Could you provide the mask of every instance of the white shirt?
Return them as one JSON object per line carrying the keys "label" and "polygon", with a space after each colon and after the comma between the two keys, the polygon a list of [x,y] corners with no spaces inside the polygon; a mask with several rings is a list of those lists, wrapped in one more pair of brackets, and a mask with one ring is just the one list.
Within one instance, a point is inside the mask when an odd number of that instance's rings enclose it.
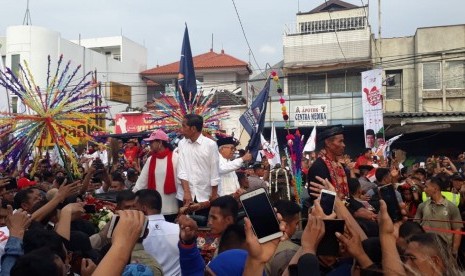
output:
{"label": "white shirt", "polygon": [[[162,208],[161,213],[165,215],[178,214],[178,204],[176,198],[176,193],[170,194],[164,194],[164,185],[166,176],[166,172],[168,156],[163,159],[157,159],[156,164],[155,171],[154,171],[156,184],[156,190],[160,193],[162,201]],[[147,160],[133,189],[134,193],[142,189],[147,189],[148,185],[149,170],[151,159],[151,155]],[[179,157],[177,153],[173,152],[172,158],[174,173],[175,176],[177,175],[177,166]],[[176,190],[182,189],[179,179],[176,177],[175,178]]]}
{"label": "white shirt", "polygon": [[[0,227],[0,258],[4,255],[5,251],[5,247],[9,237],[9,230],[5,225],[4,227]],[[0,270],[1,272],[1,268],[0,266]],[[1,266],[1,262],[0,264]]]}
{"label": "white shirt", "polygon": [[93,161],[89,164],[92,165],[92,163],[96,158],[99,158],[106,167],[108,164],[108,154],[107,150],[102,150],[104,151],[97,150],[99,151],[94,152],[90,157],[92,160]]}
{"label": "white shirt", "polygon": [[161,266],[165,275],[181,275],[181,272],[179,260],[179,252],[178,245],[180,228],[179,230],[179,225],[165,221],[164,215],[151,215],[146,217],[149,219],[148,226],[149,234],[143,241],[144,250],[157,260],[157,261]]}
{"label": "white shirt", "polygon": [[236,192],[240,187],[240,185],[235,171],[240,168],[243,162],[242,158],[238,158],[231,161],[231,160],[226,159],[219,153],[219,174],[221,179],[221,183],[218,189],[219,196],[230,195]]}
{"label": "white shirt", "polygon": [[[203,202],[208,201],[211,195],[212,186],[218,186],[220,182],[219,173],[218,147],[214,141],[206,137],[201,134],[195,142],[193,142],[189,139],[182,139],[178,145],[179,153],[178,176],[180,180],[185,180],[189,182],[189,186],[192,196],[192,200],[197,199],[198,202]],[[182,188],[177,191],[176,199],[183,200],[184,192]]]}

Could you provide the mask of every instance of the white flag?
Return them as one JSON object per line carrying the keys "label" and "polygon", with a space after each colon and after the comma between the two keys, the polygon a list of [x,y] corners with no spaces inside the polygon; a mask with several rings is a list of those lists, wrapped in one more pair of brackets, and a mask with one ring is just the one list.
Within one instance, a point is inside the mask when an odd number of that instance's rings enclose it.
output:
{"label": "white flag", "polygon": [[271,168],[274,168],[276,164],[280,164],[281,163],[280,156],[279,147],[275,126],[273,121],[272,124],[272,128],[270,140],[270,146],[272,149],[274,154],[272,159],[269,160],[269,162],[271,166]]}
{"label": "white flag", "polygon": [[398,135],[393,137],[387,141],[383,144],[378,147],[375,152],[375,155],[380,156],[384,156],[384,158],[387,158],[387,155],[390,150],[390,146],[404,134],[400,134]]}
{"label": "white flag", "polygon": [[[4,86],[0,85],[0,112],[8,112],[9,110],[8,103],[9,105],[8,93],[7,89]],[[0,70],[1,72],[5,72],[5,71],[2,58],[0,55]],[[0,78],[2,78],[1,75]]]}
{"label": "white flag", "polygon": [[307,141],[303,150],[303,153],[306,152],[314,151],[316,147],[316,127],[315,125],[308,140]]}
{"label": "white flag", "polygon": [[259,162],[264,155],[267,159],[272,169],[275,165],[280,163],[279,149],[276,136],[276,132],[274,128],[274,123],[272,126],[272,131],[271,135],[270,142],[266,141],[263,135],[261,133],[261,143],[262,149],[257,156],[257,157],[256,161]]}

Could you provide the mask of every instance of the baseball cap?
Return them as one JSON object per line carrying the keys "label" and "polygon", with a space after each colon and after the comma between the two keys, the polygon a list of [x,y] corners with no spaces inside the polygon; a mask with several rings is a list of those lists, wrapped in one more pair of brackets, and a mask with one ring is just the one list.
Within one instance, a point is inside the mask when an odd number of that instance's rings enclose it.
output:
{"label": "baseball cap", "polygon": [[36,184],[36,181],[32,181],[24,177],[17,179],[17,183],[18,189],[23,189]]}
{"label": "baseball cap", "polygon": [[168,135],[163,131],[159,129],[151,133],[151,134],[148,138],[142,139],[145,141],[151,141],[158,140],[165,141],[169,141]]}

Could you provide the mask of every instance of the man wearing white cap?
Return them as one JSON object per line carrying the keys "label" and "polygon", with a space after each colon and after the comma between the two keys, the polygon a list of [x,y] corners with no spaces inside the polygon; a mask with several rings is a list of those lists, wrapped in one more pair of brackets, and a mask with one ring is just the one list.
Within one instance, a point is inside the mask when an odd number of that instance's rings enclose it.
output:
{"label": "man wearing white cap", "polygon": [[178,155],[172,151],[172,147],[169,143],[169,139],[167,134],[161,130],[156,130],[149,137],[143,140],[149,141],[152,154],[147,160],[133,189],[133,192],[143,189],[149,189],[156,190],[160,193],[162,201],[162,208],[161,212],[165,217],[167,221],[174,221],[175,218],[178,212],[178,204],[175,197],[176,195],[177,187],[180,183],[176,176],[176,167],[178,159]]}

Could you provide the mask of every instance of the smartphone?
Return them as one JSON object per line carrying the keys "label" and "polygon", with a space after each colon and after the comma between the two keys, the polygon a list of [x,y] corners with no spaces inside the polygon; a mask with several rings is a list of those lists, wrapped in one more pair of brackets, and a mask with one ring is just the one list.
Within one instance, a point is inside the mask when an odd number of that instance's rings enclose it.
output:
{"label": "smartphone", "polygon": [[[110,223],[109,229],[107,234],[107,238],[111,238],[116,227],[119,221],[119,215],[115,215],[117,214],[113,215],[111,220]],[[142,238],[144,235],[148,224],[148,220],[146,217],[145,220],[141,233],[139,237]]]}
{"label": "smartphone", "polygon": [[320,204],[323,210],[326,215],[330,215],[333,213],[336,195],[336,192],[331,191],[322,189],[321,191],[319,199],[320,199]]}
{"label": "smartphone", "polygon": [[80,274],[81,272],[81,268],[83,256],[81,254],[77,254],[77,252],[73,252],[71,262],[70,260],[71,269],[73,273]]}
{"label": "smartphone", "polygon": [[327,220],[323,220],[325,227],[325,231],[324,235],[319,244],[317,248],[317,255],[326,256],[339,256],[339,241],[335,234],[337,232],[344,233],[345,221],[341,219],[335,219],[333,220],[329,219]]}
{"label": "smartphone", "polygon": [[425,168],[425,162],[420,162],[419,164],[419,168]]}
{"label": "smartphone", "polygon": [[96,213],[96,205],[92,204],[87,204],[83,206],[83,207],[85,211],[85,213],[89,214],[93,214]]}
{"label": "smartphone", "polygon": [[10,179],[9,177],[9,182],[6,186],[5,184],[5,189],[8,191],[17,189],[17,182],[15,177],[11,177]]}
{"label": "smartphone", "polygon": [[276,214],[272,206],[267,193],[264,188],[260,188],[241,195],[240,200],[247,216],[251,222],[253,230],[258,239],[259,243],[263,243],[280,237],[284,234],[280,230],[279,226],[279,222],[277,218]]}
{"label": "smartphone", "polygon": [[379,188],[379,192],[380,198],[384,200],[387,206],[387,210],[389,215],[393,221],[394,222],[396,222],[402,220],[401,210],[398,202],[394,187],[392,184],[388,184]]}

